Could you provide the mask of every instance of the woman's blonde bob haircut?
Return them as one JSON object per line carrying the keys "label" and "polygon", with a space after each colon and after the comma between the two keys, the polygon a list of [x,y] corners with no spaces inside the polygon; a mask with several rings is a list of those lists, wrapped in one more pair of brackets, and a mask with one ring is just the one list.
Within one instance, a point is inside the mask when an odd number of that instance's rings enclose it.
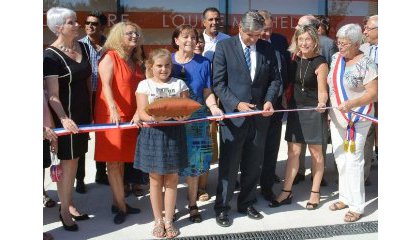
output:
{"label": "woman's blonde bob haircut", "polygon": [[158,48],[160,49],[155,49],[150,52],[148,57],[145,63],[146,71],[146,77],[149,78],[154,78],[152,69],[154,62],[155,64],[156,59],[163,58],[167,58],[169,62],[171,67],[172,67],[171,53],[169,50],[162,48]]}
{"label": "woman's blonde bob haircut", "polygon": [[295,32],[292,38],[292,40],[291,44],[288,49],[292,54],[298,54],[298,53],[300,50],[298,44],[298,37],[303,34],[306,33],[308,33],[314,42],[315,43],[314,52],[315,54],[319,54],[321,53],[319,37],[318,36],[317,31],[313,26],[309,25],[304,25],[306,26],[299,27]]}
{"label": "woman's blonde bob haircut", "polygon": [[[142,34],[141,29],[138,25],[132,22],[128,21],[123,21],[125,22],[120,22],[114,25],[111,29],[104,45],[104,51],[115,50],[119,54],[121,58],[127,60],[131,59],[136,63],[141,64],[143,59],[142,58],[142,53],[141,46],[143,42],[143,38]],[[140,35],[137,44],[132,53],[130,57],[128,54],[127,48],[124,44],[125,31],[127,26],[133,26]]]}

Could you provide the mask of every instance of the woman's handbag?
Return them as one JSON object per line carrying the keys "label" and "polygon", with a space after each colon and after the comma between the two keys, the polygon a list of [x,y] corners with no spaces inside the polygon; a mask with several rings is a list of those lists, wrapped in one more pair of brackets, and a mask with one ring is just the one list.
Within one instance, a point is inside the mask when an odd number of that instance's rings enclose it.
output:
{"label": "woman's handbag", "polygon": [[61,168],[60,162],[56,156],[56,155],[54,152],[52,155],[52,164],[50,168],[50,176],[53,182],[59,182],[63,173],[62,166]]}

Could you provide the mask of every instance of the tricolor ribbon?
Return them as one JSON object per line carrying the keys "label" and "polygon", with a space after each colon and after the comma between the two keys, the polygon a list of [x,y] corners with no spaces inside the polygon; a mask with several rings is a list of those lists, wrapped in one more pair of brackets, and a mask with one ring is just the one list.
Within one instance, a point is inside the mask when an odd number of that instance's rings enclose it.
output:
{"label": "tricolor ribbon", "polygon": [[[356,130],[355,125],[360,119],[360,117],[366,118],[367,114],[371,111],[372,107],[372,103],[367,105],[358,107],[350,111],[346,114],[342,112],[341,113],[347,122],[348,123],[347,128],[344,144],[344,150],[349,151],[353,153],[355,152],[355,146]],[[344,57],[340,54],[339,54],[336,62],[334,68],[332,77],[334,90],[337,103],[337,106],[341,105],[341,103],[347,101],[348,97],[344,86],[344,82],[345,62]]]}
{"label": "tricolor ribbon", "polygon": [[364,114],[351,110],[352,113],[357,115],[361,117],[371,121],[373,123],[378,124],[378,119],[369,115]]}
{"label": "tricolor ribbon", "polygon": [[[173,120],[156,122],[142,122],[142,127],[153,127],[172,126],[197,122],[208,121],[218,121],[224,119],[237,118],[242,117],[246,117],[261,114],[267,112],[260,110],[253,110],[255,111],[228,113],[221,116],[209,116],[202,118],[195,118],[182,121],[177,121]],[[78,125],[79,133],[96,132],[109,130],[116,129],[128,129],[139,128],[136,124],[128,122],[121,123],[117,126],[115,123],[101,124],[90,124]],[[278,110],[274,110],[274,113],[279,112],[304,111],[310,111],[318,109],[316,108],[306,108],[302,109],[292,109]],[[71,132],[63,128],[57,128],[53,129],[58,136],[66,135],[71,134]],[[329,109],[333,107],[331,107],[319,108],[322,109]]]}
{"label": "tricolor ribbon", "polygon": [[[202,118],[198,118],[181,121],[174,121],[148,122],[142,122],[142,127],[153,127],[172,126],[191,123],[197,122],[208,121],[219,121],[226,118],[231,118],[246,117],[261,114],[266,111],[256,110],[255,111],[231,113],[225,114],[221,116],[209,116]],[[128,129],[139,128],[136,124],[128,122],[121,123],[117,126],[115,123],[99,124],[90,124],[78,125],[79,133],[97,132],[110,130],[115,129]],[[274,113],[279,112],[307,111],[311,111],[319,108],[301,108],[302,109],[294,109],[274,110]],[[53,129],[58,136],[61,136],[71,134],[71,132],[62,128]],[[370,120],[377,123],[379,121],[373,117],[367,116],[360,116]],[[321,109],[332,109],[333,107],[320,108]]]}

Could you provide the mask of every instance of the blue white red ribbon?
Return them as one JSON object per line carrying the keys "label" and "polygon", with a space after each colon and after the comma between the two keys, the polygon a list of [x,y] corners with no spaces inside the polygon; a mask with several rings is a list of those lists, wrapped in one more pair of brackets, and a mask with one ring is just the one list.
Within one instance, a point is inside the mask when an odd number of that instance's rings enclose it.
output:
{"label": "blue white red ribbon", "polygon": [[[258,110],[254,110],[256,111],[242,112],[228,113],[221,116],[208,116],[204,118],[200,118],[190,119],[182,121],[178,121],[172,120],[173,121],[150,122],[142,122],[142,127],[151,127],[172,126],[197,122],[208,121],[219,121],[223,119],[237,118],[242,117],[246,117],[266,113],[266,111]],[[92,124],[78,125],[79,133],[83,133],[105,131],[115,129],[130,129],[139,128],[136,124],[128,122],[123,123],[119,123],[118,127],[115,123],[99,124]],[[300,108],[302,109],[292,109],[278,110],[274,110],[274,113],[279,112],[307,111],[317,110],[318,108]],[[71,134],[71,132],[62,128],[53,129],[58,136],[66,135]],[[368,116],[361,116],[377,123],[379,121],[372,117]],[[320,109],[331,109],[334,107],[326,107],[324,108],[319,108]]]}
{"label": "blue white red ribbon", "polygon": [[351,110],[352,113],[359,116],[360,117],[364,118],[371,121],[372,122],[376,124],[378,124],[378,119],[369,115],[360,113],[355,111]]}
{"label": "blue white red ribbon", "polygon": [[[246,117],[266,113],[266,111],[258,110],[253,110],[255,111],[228,113],[221,116],[208,116],[203,118],[187,119],[189,120],[177,121],[173,120],[156,122],[142,122],[142,127],[151,127],[172,126],[197,122],[208,121],[218,121],[224,119],[237,118],[242,117]],[[128,122],[121,123],[117,126],[115,123],[101,124],[92,124],[78,125],[79,133],[95,132],[99,131],[103,131],[115,129],[128,129],[139,128],[136,124]],[[278,110],[274,110],[274,113],[279,112],[304,111],[310,111],[318,109],[316,108],[306,108],[302,109],[294,109]],[[56,128],[52,130],[54,130],[58,136],[67,135],[72,133],[64,128]],[[331,107],[320,108],[323,109],[329,109],[333,107]]]}

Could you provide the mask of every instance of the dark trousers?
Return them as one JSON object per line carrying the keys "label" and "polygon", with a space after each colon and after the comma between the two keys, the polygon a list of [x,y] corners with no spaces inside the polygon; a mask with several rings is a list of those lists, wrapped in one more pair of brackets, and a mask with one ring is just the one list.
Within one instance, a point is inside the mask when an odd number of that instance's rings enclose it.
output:
{"label": "dark trousers", "polygon": [[95,180],[98,179],[107,179],[106,164],[106,162],[96,162],[96,171]]}
{"label": "dark trousers", "polygon": [[[76,180],[79,181],[84,181],[85,175],[85,155],[84,155],[79,158],[78,166],[76,174]],[[107,179],[106,172],[106,163],[104,162],[96,162],[96,170],[97,170],[96,174],[95,179]],[[96,91],[93,91],[92,94],[92,116],[94,116],[94,112],[96,96]]]}
{"label": "dark trousers", "polygon": [[256,186],[259,180],[261,171],[261,165],[264,158],[264,146],[270,119],[259,116],[247,117],[240,127],[235,126],[229,119],[225,119],[220,127],[220,153],[218,173],[218,182],[214,209],[217,215],[221,212],[230,210],[230,201],[232,198],[239,167],[241,171],[240,182],[241,191],[240,191],[237,202],[237,209],[241,211],[252,205],[256,197]]}
{"label": "dark trousers", "polygon": [[129,184],[127,183],[134,184],[139,184],[144,185],[148,184],[149,180],[149,178],[148,173],[145,173],[138,169],[133,168],[133,163],[125,163],[124,166],[124,184]]}
{"label": "dark trousers", "polygon": [[84,181],[85,175],[85,154],[83,154],[83,155],[79,157],[77,169],[76,176],[76,180],[79,181]]}
{"label": "dark trousers", "polygon": [[276,113],[271,117],[270,124],[267,134],[264,151],[264,157],[260,179],[260,185],[262,190],[272,190],[274,183],[274,179],[278,155],[281,139],[282,125],[282,121],[283,113]]}

